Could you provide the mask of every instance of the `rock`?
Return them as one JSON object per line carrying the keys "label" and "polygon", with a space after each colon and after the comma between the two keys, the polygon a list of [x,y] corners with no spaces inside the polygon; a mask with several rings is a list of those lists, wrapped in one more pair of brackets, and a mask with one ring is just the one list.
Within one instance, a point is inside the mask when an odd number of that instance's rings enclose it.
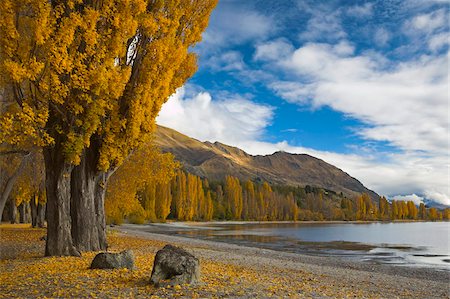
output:
{"label": "rock", "polygon": [[126,268],[131,270],[134,269],[134,256],[132,250],[126,250],[119,253],[115,253],[103,252],[96,255],[91,264],[90,269],[113,269]]}
{"label": "rock", "polygon": [[155,258],[152,272],[150,282],[156,286],[165,285],[171,285],[173,286],[183,284],[194,284],[198,282],[200,277],[200,271],[199,260],[193,255],[181,248],[167,244],[165,247],[157,252]]}

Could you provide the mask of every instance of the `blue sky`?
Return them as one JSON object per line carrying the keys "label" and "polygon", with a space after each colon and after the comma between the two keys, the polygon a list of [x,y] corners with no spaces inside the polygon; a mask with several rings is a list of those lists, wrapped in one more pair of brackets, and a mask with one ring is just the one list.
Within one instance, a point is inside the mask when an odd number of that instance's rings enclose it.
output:
{"label": "blue sky", "polygon": [[246,1],[222,0],[212,14],[202,42],[193,49],[199,56],[199,70],[189,82],[170,98],[161,111],[158,122],[200,140],[218,141],[239,147],[252,154],[270,154],[278,150],[311,154],[337,166],[362,181],[365,185],[381,194],[401,199],[407,198],[420,202],[424,197],[450,206],[449,173],[449,103],[448,99],[449,1],[442,0],[326,1],[286,0],[274,1],[262,0]]}

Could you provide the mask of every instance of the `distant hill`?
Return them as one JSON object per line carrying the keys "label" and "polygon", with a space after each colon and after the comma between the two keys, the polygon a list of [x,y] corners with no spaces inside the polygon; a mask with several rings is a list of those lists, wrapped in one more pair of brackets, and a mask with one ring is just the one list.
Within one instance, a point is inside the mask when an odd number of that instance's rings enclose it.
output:
{"label": "distant hill", "polygon": [[304,154],[293,154],[280,151],[270,155],[251,155],[238,148],[226,145],[219,142],[212,143],[198,141],[169,128],[158,126],[156,134],[156,143],[162,151],[174,154],[175,158],[183,164],[185,170],[200,177],[205,177],[212,181],[222,181],[228,174],[237,177],[241,180],[264,181],[275,184],[303,187],[307,185],[318,187],[342,193],[350,197],[357,195],[363,192],[368,193],[372,199],[377,200],[379,196],[373,191],[366,188],[363,184],[340,169],[320,159]]}

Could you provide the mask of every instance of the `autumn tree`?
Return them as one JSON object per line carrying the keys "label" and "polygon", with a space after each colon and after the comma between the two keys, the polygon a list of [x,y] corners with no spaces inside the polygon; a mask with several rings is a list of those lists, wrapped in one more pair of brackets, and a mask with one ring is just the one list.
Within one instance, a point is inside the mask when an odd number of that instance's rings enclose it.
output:
{"label": "autumn tree", "polygon": [[[161,153],[158,148],[150,143],[143,145],[139,150],[134,151],[123,164],[111,177],[107,189],[105,204],[108,222],[118,224],[122,223],[124,219],[132,217],[152,220],[156,221],[158,215],[161,219],[167,217],[171,202],[171,193],[168,185],[175,175],[176,170],[179,166],[171,154],[165,153]],[[164,202],[156,204],[156,196],[161,196]],[[166,189],[163,191],[156,192],[157,185]]]}
{"label": "autumn tree", "polygon": [[3,0],[0,7],[0,88],[6,89],[15,102],[14,109],[2,114],[0,141],[20,148],[27,140],[36,146],[42,146],[45,160],[48,222],[46,255],[78,255],[79,251],[106,249],[104,202],[105,188],[110,176],[132,151],[140,145],[154,129],[154,120],[163,103],[193,74],[196,68],[196,56],[187,50],[201,39],[201,33],[206,27],[210,13],[216,4],[216,0],[172,1],[149,0]]}
{"label": "autumn tree", "polygon": [[424,203],[420,203],[419,208],[419,212],[418,212],[420,219],[425,220],[427,216],[425,205]]}
{"label": "autumn tree", "polygon": [[242,218],[243,203],[242,188],[240,184],[239,179],[231,176],[226,176],[225,181],[224,192],[226,204],[226,212],[229,217],[238,220]]}
{"label": "autumn tree", "polygon": [[2,221],[2,217],[4,210],[6,204],[17,182],[25,170],[27,165],[31,160],[31,152],[21,153],[13,153],[5,150],[3,156],[0,151],[0,190],[1,194],[0,201],[0,222]]}

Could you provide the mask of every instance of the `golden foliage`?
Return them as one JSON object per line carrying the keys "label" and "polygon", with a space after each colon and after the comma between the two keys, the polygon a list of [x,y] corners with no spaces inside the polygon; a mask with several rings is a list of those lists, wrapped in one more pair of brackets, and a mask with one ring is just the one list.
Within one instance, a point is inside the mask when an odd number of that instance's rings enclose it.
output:
{"label": "golden foliage", "polygon": [[[149,143],[134,152],[116,172],[111,177],[108,184],[105,202],[105,206],[107,222],[117,224],[122,223],[124,218],[131,216],[130,221],[141,223],[146,219],[156,220],[156,218],[164,220],[170,210],[170,202],[167,204],[158,206],[158,218],[155,214],[155,203],[153,197],[153,205],[150,209],[150,203],[147,202],[142,205],[138,197],[138,192],[145,189],[146,186],[158,184],[160,186],[168,185],[178,167],[178,163],[173,160],[173,156],[167,153],[163,154],[154,146]],[[154,216],[148,215],[151,211]],[[162,196],[160,193],[159,197],[162,201]]]}
{"label": "golden foliage", "polygon": [[188,49],[201,39],[201,34],[207,25],[209,15],[218,0],[197,0],[193,1],[115,0],[91,1],[3,0],[0,4],[0,91],[10,107],[0,116],[0,142],[22,147],[50,145],[55,142],[62,145],[62,152],[69,163],[78,164],[84,148],[89,147],[93,137],[101,141],[98,168],[104,171],[120,165],[133,149],[138,147],[154,128],[155,118],[162,105],[196,70],[196,57]]}

